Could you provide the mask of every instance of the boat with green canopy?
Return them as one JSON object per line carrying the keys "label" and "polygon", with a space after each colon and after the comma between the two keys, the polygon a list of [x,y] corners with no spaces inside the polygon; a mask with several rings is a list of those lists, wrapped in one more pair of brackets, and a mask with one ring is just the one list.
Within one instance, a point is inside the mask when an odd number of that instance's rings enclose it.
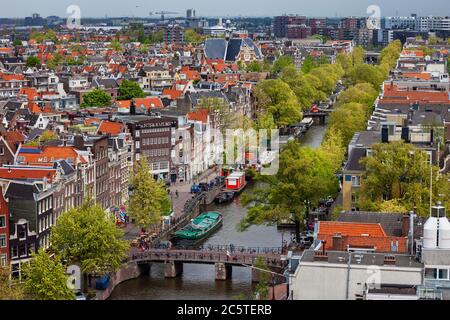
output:
{"label": "boat with green canopy", "polygon": [[216,231],[221,227],[223,220],[223,215],[217,212],[207,212],[203,213],[191,221],[191,223],[175,233],[175,238],[179,239],[192,240],[200,240],[212,234]]}

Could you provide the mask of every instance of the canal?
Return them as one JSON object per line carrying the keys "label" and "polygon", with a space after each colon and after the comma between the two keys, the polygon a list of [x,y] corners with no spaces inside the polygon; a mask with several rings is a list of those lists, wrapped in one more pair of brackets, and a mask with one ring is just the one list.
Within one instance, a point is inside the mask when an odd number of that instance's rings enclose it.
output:
{"label": "canal", "polygon": [[[145,276],[123,283],[116,287],[110,298],[114,300],[189,300],[229,300],[238,295],[243,294],[250,299],[255,288],[251,281],[251,269],[243,267],[234,267],[231,279],[226,281],[215,281],[214,265],[184,264],[183,275],[174,279],[164,279],[164,265],[155,263],[151,268],[150,276]],[[290,240],[291,236],[290,232],[276,230],[276,226],[252,226],[245,232],[238,232],[237,227],[238,223],[246,214],[246,209],[241,206],[240,199],[236,198],[233,203],[225,205],[211,205],[208,210],[221,212],[224,217],[223,227],[216,233],[205,241],[205,245],[230,245],[252,247],[280,247],[283,240]],[[319,147],[323,139],[326,127],[322,126],[314,126],[301,138],[301,142],[305,145],[313,147]],[[250,184],[247,188],[256,188],[258,185]]]}

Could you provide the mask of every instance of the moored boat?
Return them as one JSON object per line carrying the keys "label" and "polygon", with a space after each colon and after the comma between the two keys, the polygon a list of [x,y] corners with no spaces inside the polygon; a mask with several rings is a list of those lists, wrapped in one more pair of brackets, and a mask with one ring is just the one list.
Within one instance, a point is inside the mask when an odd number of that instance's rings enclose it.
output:
{"label": "moored boat", "polygon": [[175,238],[179,239],[190,240],[194,240],[196,241],[201,240],[212,234],[220,228],[223,222],[223,217],[221,213],[215,212],[207,212],[200,215],[196,218],[191,221],[191,223],[175,233]]}
{"label": "moored boat", "polygon": [[214,201],[215,201],[216,204],[220,204],[227,203],[231,202],[234,198],[234,192],[221,192],[216,196]]}

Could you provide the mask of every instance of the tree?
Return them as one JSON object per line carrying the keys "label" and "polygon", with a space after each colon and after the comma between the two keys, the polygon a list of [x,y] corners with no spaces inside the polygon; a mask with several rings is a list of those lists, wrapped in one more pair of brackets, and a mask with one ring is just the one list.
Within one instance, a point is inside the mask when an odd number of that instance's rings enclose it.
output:
{"label": "tree", "polygon": [[155,43],[159,43],[163,42],[163,37],[164,35],[163,30],[161,30],[151,33],[148,39],[148,43],[152,44]]}
{"label": "tree", "polygon": [[272,72],[276,74],[280,73],[281,72],[286,68],[290,66],[294,66],[294,61],[292,57],[288,56],[281,56],[275,61],[272,68]]}
{"label": "tree", "polygon": [[314,67],[314,60],[312,56],[310,55],[308,55],[303,62],[301,71],[306,74],[310,72]]}
{"label": "tree", "polygon": [[11,272],[9,267],[4,267],[0,266],[0,300],[20,300],[24,298],[24,294],[23,289],[19,284],[14,284],[11,278]]}
{"label": "tree", "polygon": [[428,39],[428,44],[431,45],[435,45],[439,42],[439,38],[435,36],[430,36]]}
{"label": "tree", "polygon": [[270,271],[262,257],[261,257],[256,260],[254,267],[266,271],[256,271],[259,272],[259,281],[256,287],[255,294],[255,296],[259,297],[259,300],[265,300],[269,299],[269,290],[268,283],[270,279],[270,276],[268,272]]}
{"label": "tree", "polygon": [[378,91],[380,86],[384,80],[385,76],[378,66],[371,65],[365,64],[361,64],[354,67],[350,72],[348,76],[352,84],[365,83],[370,83]]}
{"label": "tree", "polygon": [[417,209],[418,214],[424,216],[428,215],[430,199],[429,195],[431,172],[433,172],[433,197],[432,202],[441,201],[445,204],[449,204],[450,188],[449,175],[439,175],[439,168],[431,166],[428,162],[428,157],[423,151],[416,149],[413,145],[404,143],[402,140],[394,142],[374,145],[372,155],[363,159],[362,163],[365,169],[362,185],[360,192],[360,206],[363,210],[372,209],[379,210],[383,208],[382,203],[387,200],[392,201],[389,207],[394,204],[408,210]]}
{"label": "tree", "polygon": [[204,41],[204,37],[192,29],[189,29],[185,30],[185,40],[187,43],[198,44]]}
{"label": "tree", "polygon": [[41,248],[38,253],[33,256],[30,264],[24,266],[24,277],[25,279],[24,288],[27,294],[35,300],[73,300],[75,297],[74,292],[68,286],[68,276],[65,269],[57,255],[52,257]]}
{"label": "tree", "polygon": [[158,182],[154,179],[147,160],[145,157],[141,157],[135,164],[130,179],[130,183],[134,188],[130,197],[128,212],[131,218],[135,220],[137,224],[144,228],[147,228],[152,225],[161,222],[161,218],[169,213],[171,208],[171,203],[164,184],[162,181]]}
{"label": "tree", "polygon": [[49,69],[53,69],[53,70],[59,67],[63,61],[64,59],[64,58],[61,54],[57,53],[55,53],[52,58],[47,62],[47,66]]}
{"label": "tree", "polygon": [[346,150],[343,141],[342,133],[339,131],[332,131],[333,129],[327,131],[326,137],[323,141],[320,148],[326,154],[330,161],[330,162],[334,167],[334,171],[337,172],[341,169],[345,156]]}
{"label": "tree", "polygon": [[83,102],[81,105],[82,108],[91,107],[99,107],[110,106],[111,104],[111,96],[106,92],[100,89],[94,89],[88,93],[83,96]]}
{"label": "tree", "polygon": [[283,127],[297,122],[302,119],[302,114],[300,106],[294,92],[290,89],[289,85],[281,80],[277,79],[275,80],[266,80],[261,82],[256,86],[255,93],[255,97],[257,98],[258,108],[261,112],[271,114],[277,127]]}
{"label": "tree", "polygon": [[353,137],[356,132],[364,130],[366,126],[366,111],[365,107],[361,104],[357,103],[347,103],[349,104],[342,105],[330,114],[329,121],[329,127],[327,131],[327,137],[329,134],[329,132],[340,132],[342,138],[343,146],[347,146],[350,141]]}
{"label": "tree", "polygon": [[110,44],[110,49],[114,50],[112,51],[121,52],[123,49],[122,44],[116,39],[114,39]]}
{"label": "tree", "polygon": [[83,272],[102,276],[107,273],[117,271],[121,266],[123,261],[126,257],[129,246],[128,242],[123,240],[124,232],[116,227],[113,217],[111,217],[98,205],[87,200],[81,207],[74,208],[65,213],[60,216],[56,225],[52,227],[51,240],[52,250],[57,253],[63,259],[67,261],[71,264],[79,264]]}
{"label": "tree", "polygon": [[118,100],[130,100],[136,98],[144,98],[147,96],[146,95],[141,88],[138,83],[130,80],[124,80],[120,86],[119,89],[119,95]]}
{"label": "tree", "polygon": [[[372,85],[368,83],[361,83],[350,87],[340,94],[339,99],[339,104],[358,103],[368,107],[371,107],[378,95],[378,92],[374,89]],[[371,112],[371,108],[367,108],[368,112]]]}
{"label": "tree", "polygon": [[260,62],[255,60],[256,61],[253,61],[246,66],[246,71],[249,72],[262,72],[263,70],[263,68]]}
{"label": "tree", "polygon": [[18,39],[15,39],[13,42],[13,46],[15,47],[20,46],[22,46],[22,41]]}
{"label": "tree", "polygon": [[247,216],[242,219],[239,225],[239,230],[245,230],[252,225],[271,224],[286,220],[290,220],[296,223],[296,236],[298,242],[300,235],[300,226],[304,218],[308,216],[310,210],[317,207],[320,200],[336,193],[338,188],[338,182],[335,175],[335,166],[323,150],[306,147],[301,147],[299,143],[294,141],[288,143],[280,156],[280,166],[277,174],[273,176],[258,176],[256,179],[262,182],[262,186],[250,194],[246,193],[242,199],[243,204],[248,207]]}
{"label": "tree", "polygon": [[27,61],[26,66],[32,68],[41,66],[40,65],[40,61],[38,57],[34,56],[29,56],[31,57],[28,57]]}

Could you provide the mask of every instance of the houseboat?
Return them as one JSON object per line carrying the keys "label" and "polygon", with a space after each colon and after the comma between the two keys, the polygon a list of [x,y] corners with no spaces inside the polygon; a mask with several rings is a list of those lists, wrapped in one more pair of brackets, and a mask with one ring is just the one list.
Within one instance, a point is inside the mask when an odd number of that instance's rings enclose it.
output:
{"label": "houseboat", "polygon": [[243,191],[246,186],[247,182],[246,181],[246,177],[245,172],[234,172],[230,174],[230,175],[226,177],[225,182],[226,184],[225,191],[231,191],[237,193],[239,193]]}

